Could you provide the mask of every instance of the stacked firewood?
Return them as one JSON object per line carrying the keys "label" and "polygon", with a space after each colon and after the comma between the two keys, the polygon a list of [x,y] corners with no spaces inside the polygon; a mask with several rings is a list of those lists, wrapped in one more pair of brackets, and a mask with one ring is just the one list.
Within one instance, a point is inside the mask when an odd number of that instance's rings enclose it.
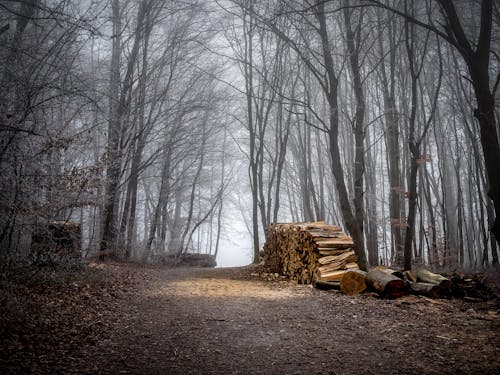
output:
{"label": "stacked firewood", "polygon": [[308,284],[318,281],[330,282],[339,281],[347,270],[358,269],[357,259],[354,253],[352,238],[343,233],[340,227],[326,224],[322,222],[283,224],[271,224],[266,230],[266,242],[264,246],[265,265],[273,272],[282,274],[299,283]]}
{"label": "stacked firewood", "polygon": [[382,266],[375,267],[366,272],[359,270],[354,252],[352,238],[343,233],[340,227],[326,224],[322,222],[272,224],[266,228],[266,242],[264,246],[264,257],[265,265],[272,274],[283,275],[299,283],[306,284],[315,284],[316,288],[327,289],[337,289],[349,295],[359,294],[366,290],[377,292],[381,297],[393,299],[409,294],[414,294],[434,298],[463,298],[471,301],[488,299],[489,291],[482,280],[472,275],[465,275],[455,274],[451,277],[433,273],[425,269],[420,269],[414,272],[410,271],[398,271]]}

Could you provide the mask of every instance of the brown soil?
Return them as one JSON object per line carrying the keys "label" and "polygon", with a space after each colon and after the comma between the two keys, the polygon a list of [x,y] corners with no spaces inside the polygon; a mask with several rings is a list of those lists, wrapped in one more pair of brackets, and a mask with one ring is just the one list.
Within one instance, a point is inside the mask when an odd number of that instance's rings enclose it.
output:
{"label": "brown soil", "polygon": [[91,266],[90,271],[74,273],[63,279],[57,277],[45,278],[42,286],[38,275],[29,282],[16,280],[0,290],[1,313],[0,338],[0,373],[222,374],[500,374],[500,305],[498,299],[475,303],[458,300],[434,300],[410,296],[395,300],[382,300],[369,293],[353,298],[331,291],[320,291],[307,286],[295,285],[281,278],[262,273],[259,268],[250,267],[229,269],[175,269],[110,264]]}

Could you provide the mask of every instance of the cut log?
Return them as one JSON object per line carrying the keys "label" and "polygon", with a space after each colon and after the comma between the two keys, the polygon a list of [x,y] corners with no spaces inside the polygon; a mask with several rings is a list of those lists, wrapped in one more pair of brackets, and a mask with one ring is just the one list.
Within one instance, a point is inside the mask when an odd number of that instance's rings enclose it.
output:
{"label": "cut log", "polygon": [[374,268],[380,270],[383,272],[397,277],[401,279],[405,279],[404,278],[403,272],[389,268],[385,266],[378,266]]}
{"label": "cut log", "polygon": [[433,273],[425,269],[421,269],[417,271],[417,278],[419,281],[438,285],[439,284],[443,281],[448,280],[447,278],[441,275]]}
{"label": "cut log", "polygon": [[343,269],[345,269],[347,262],[343,261],[338,261],[340,262],[335,262],[324,265],[318,268],[318,270],[322,273]]}
{"label": "cut log", "polygon": [[323,222],[313,223],[271,224],[266,229],[266,243],[264,247],[264,262],[269,271],[286,276],[299,283],[310,284],[316,280],[325,281],[339,281],[342,273],[349,269],[358,269],[357,260],[352,249],[352,239],[341,231],[340,227],[328,225]]}
{"label": "cut log", "polygon": [[327,255],[329,256],[325,256],[318,259],[319,264],[324,265],[334,262],[337,258],[337,255]]}
{"label": "cut log", "polygon": [[451,290],[453,287],[453,282],[447,278],[441,275],[433,273],[425,269],[421,269],[417,271],[417,281],[427,283],[438,285],[443,289],[447,288],[449,290],[449,294],[451,294]]}
{"label": "cut log", "polygon": [[395,276],[386,273],[378,269],[371,269],[367,274],[367,284],[375,290],[378,294],[384,298],[394,299],[401,297],[405,294],[405,282],[401,279]]}
{"label": "cut log", "polygon": [[343,275],[346,271],[347,270],[333,270],[335,271],[323,272],[319,271],[319,280],[324,281],[340,281]]}
{"label": "cut log", "polygon": [[403,278],[405,281],[412,282],[417,282],[417,277],[415,273],[411,271],[408,270],[403,272]]}
{"label": "cut log", "polygon": [[351,295],[356,295],[366,290],[367,287],[366,280],[367,273],[363,271],[359,270],[347,270],[342,276],[340,283],[340,289],[344,294]]}
{"label": "cut log", "polygon": [[351,262],[356,262],[357,260],[354,251],[346,251],[338,255],[331,255],[317,259],[320,264],[327,264],[335,262],[339,262],[344,261],[348,263]]}
{"label": "cut log", "polygon": [[421,295],[432,298],[444,298],[448,296],[448,289],[444,288],[437,284],[428,283],[420,282],[410,282],[409,285],[410,293],[418,295]]}
{"label": "cut log", "polygon": [[347,265],[353,263],[354,263],[357,268],[357,264],[356,263],[357,259],[353,251],[349,251],[342,254],[334,256],[329,256],[318,259],[318,262],[321,266],[318,268],[321,273],[343,269],[347,269]]}
{"label": "cut log", "polygon": [[339,255],[351,250],[350,248],[344,249],[325,248],[318,247],[318,251],[321,256],[328,256],[335,255]]}
{"label": "cut log", "polygon": [[357,263],[355,262],[350,262],[345,265],[345,268],[348,270],[352,269],[355,270],[359,269],[359,267]]}
{"label": "cut log", "polygon": [[316,280],[314,283],[315,288],[322,290],[340,290],[340,282],[336,281],[329,281],[331,282],[326,281]]}
{"label": "cut log", "polygon": [[343,231],[340,227],[332,225],[323,224],[315,225],[317,224],[314,224],[310,225],[306,225],[304,229],[310,232],[337,232],[341,233]]}
{"label": "cut log", "polygon": [[344,238],[339,238],[325,239],[317,240],[316,242],[318,246],[318,247],[325,248],[337,248],[337,249],[350,247],[354,245],[353,244],[352,238],[348,237]]}

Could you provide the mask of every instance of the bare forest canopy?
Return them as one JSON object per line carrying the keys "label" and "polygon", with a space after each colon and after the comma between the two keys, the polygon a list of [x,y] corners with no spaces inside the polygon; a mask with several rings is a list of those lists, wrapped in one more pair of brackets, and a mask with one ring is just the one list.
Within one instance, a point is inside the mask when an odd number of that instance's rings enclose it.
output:
{"label": "bare forest canopy", "polygon": [[[224,246],[234,252],[249,251],[257,263],[266,225],[277,222],[323,221],[340,225],[353,239],[358,265],[394,264],[408,269],[415,264],[456,268],[475,268],[497,264],[500,235],[500,167],[499,124],[500,10],[493,0],[462,1],[442,0],[330,0],[281,1],[273,0],[151,0],[137,1],[115,0],[20,0],[0,2],[0,259],[4,265],[12,261],[46,261],[46,253],[32,251],[32,243],[50,223],[78,222],[81,256],[162,262],[188,252],[218,256]],[[246,230],[246,241],[235,237],[237,230]]]}

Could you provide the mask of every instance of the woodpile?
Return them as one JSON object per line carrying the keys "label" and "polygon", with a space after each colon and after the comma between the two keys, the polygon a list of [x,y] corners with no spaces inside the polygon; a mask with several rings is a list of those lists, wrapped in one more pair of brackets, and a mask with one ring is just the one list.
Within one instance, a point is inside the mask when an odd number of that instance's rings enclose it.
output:
{"label": "woodpile", "polygon": [[340,227],[326,224],[322,222],[283,224],[272,224],[266,228],[266,242],[264,246],[264,258],[266,266],[273,272],[277,272],[303,284],[309,284],[317,282],[339,282],[347,271],[359,269],[354,251],[352,238],[343,233]]}
{"label": "woodpile", "polygon": [[31,254],[35,262],[40,264],[67,263],[75,264],[81,262],[81,227],[80,223],[71,221],[50,221],[38,225],[35,229],[31,239]]}
{"label": "woodpile", "polygon": [[351,295],[359,294],[366,289],[376,292],[380,297],[391,299],[399,298],[408,294],[418,295],[431,298],[462,298],[469,301],[481,301],[489,299],[491,296],[489,289],[484,283],[484,279],[477,275],[455,274],[449,278],[439,274],[433,273],[425,269],[420,269],[416,272],[408,271],[403,272],[395,270],[383,266],[379,266],[371,269],[368,273],[361,271],[351,271],[344,273],[339,286],[341,287],[333,286],[330,288],[326,285],[321,286],[321,289],[339,289],[346,294]]}
{"label": "woodpile", "polygon": [[319,289],[341,291],[348,295],[356,295],[366,290],[376,292],[380,297],[393,299],[412,294],[433,298],[461,298],[471,301],[487,300],[491,295],[482,278],[476,275],[455,274],[448,278],[421,268],[415,272],[394,270],[383,266],[374,267],[367,272],[359,270],[353,248],[353,241],[338,226],[328,225],[323,222],[304,223],[272,224],[266,228],[266,242],[264,246],[264,262],[269,271],[277,275],[282,275],[301,284],[313,284]]}

